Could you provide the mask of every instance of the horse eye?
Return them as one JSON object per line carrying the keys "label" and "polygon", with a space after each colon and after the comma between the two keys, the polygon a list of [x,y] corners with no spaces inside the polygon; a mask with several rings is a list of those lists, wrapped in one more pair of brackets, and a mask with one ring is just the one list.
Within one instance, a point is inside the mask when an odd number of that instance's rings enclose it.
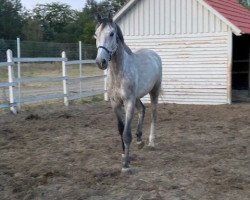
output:
{"label": "horse eye", "polygon": [[114,36],[114,32],[111,32],[110,35],[110,37],[113,37]]}

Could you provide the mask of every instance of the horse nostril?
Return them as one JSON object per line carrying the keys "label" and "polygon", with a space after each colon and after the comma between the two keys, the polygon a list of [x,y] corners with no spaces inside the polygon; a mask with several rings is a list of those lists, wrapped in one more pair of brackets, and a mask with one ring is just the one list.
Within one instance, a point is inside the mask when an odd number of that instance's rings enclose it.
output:
{"label": "horse nostril", "polygon": [[96,59],[96,63],[99,68],[102,69],[106,69],[108,65],[108,61],[105,59]]}
{"label": "horse nostril", "polygon": [[102,65],[104,65],[105,66],[107,62],[105,59],[102,59]]}

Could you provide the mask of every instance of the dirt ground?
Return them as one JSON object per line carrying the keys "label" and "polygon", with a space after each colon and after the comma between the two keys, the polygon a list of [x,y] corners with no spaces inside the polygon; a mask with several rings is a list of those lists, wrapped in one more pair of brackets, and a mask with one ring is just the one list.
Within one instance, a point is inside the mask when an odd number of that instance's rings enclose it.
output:
{"label": "dirt ground", "polygon": [[[157,126],[157,146],[154,151],[146,147],[138,151],[134,138],[132,145],[131,153],[132,157],[131,165],[134,169],[132,174],[121,174],[121,149],[120,138],[117,133],[116,122],[109,103],[101,102],[92,104],[72,105],[67,108],[60,105],[50,105],[30,108],[15,116],[6,112],[0,114],[0,200],[25,199],[50,200],[54,199],[73,200],[91,199],[96,200],[142,200],[149,199],[162,200],[250,200],[250,104],[240,104],[216,106],[200,106],[165,104],[159,106],[159,116]],[[148,105],[144,127],[144,141],[148,140],[150,121],[150,110]],[[133,129],[135,133],[136,119],[134,119]]]}

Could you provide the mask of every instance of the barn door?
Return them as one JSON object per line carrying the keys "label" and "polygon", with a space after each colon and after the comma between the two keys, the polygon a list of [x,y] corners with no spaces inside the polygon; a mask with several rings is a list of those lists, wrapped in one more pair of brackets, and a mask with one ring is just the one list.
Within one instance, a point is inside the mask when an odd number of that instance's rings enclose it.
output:
{"label": "barn door", "polygon": [[249,59],[250,61],[250,35],[245,34],[247,35],[237,36],[233,36],[233,59],[232,76],[233,102],[244,102],[248,101],[250,102],[250,66]]}

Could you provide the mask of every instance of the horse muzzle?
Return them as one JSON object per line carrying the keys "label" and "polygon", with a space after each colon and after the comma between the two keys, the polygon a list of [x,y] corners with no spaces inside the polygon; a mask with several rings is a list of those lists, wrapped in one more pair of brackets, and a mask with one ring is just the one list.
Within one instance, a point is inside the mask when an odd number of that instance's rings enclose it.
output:
{"label": "horse muzzle", "polygon": [[102,60],[96,59],[96,63],[99,68],[99,69],[106,70],[108,66],[108,61],[105,59],[100,59]]}

